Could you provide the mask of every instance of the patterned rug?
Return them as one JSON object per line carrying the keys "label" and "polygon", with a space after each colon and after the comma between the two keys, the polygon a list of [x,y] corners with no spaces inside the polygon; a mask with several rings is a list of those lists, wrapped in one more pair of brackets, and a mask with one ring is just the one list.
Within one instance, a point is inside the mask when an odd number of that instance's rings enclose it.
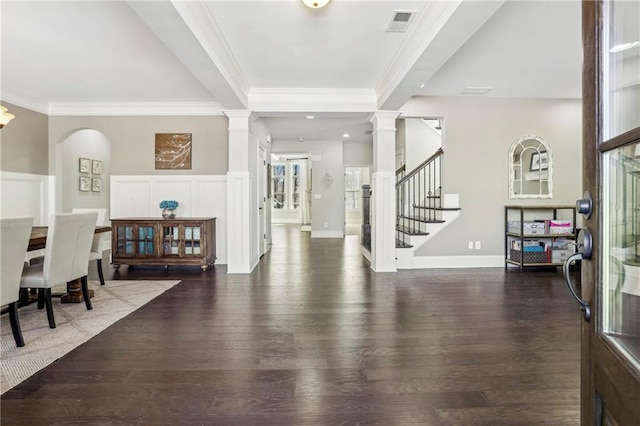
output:
{"label": "patterned rug", "polygon": [[[38,310],[36,303],[20,308],[19,315],[25,346],[21,348],[16,347],[10,326],[8,314],[2,315],[0,323],[1,337],[1,363],[0,386],[1,393],[5,392],[102,331],[115,322],[137,309],[175,285],[181,281],[107,281],[105,286],[100,286],[99,281],[91,281],[88,286],[95,291],[95,296],[92,300],[94,310],[88,311],[84,304],[62,304],[59,299],[54,298],[53,303],[57,328],[49,329],[45,310]],[[53,290],[54,293],[64,291],[63,287]]]}

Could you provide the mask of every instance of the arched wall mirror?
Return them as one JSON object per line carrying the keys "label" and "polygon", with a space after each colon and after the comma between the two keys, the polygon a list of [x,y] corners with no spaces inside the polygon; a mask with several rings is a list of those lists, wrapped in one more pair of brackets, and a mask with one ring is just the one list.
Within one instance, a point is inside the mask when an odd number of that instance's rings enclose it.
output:
{"label": "arched wall mirror", "polygon": [[512,145],[509,152],[509,198],[552,198],[553,194],[553,157],[549,145],[541,138],[537,136],[527,135],[516,140]]}

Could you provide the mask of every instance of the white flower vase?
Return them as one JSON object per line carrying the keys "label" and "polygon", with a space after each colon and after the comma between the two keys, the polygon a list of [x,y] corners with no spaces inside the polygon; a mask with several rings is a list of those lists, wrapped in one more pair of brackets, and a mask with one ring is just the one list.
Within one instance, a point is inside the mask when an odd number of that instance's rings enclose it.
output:
{"label": "white flower vase", "polygon": [[165,219],[174,219],[176,216],[175,209],[165,208],[162,211],[162,217]]}

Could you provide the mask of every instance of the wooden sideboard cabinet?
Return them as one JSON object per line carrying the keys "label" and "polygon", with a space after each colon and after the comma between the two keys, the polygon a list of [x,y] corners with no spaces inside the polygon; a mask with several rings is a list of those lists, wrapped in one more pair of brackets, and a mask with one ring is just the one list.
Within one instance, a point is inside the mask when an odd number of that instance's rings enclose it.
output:
{"label": "wooden sideboard cabinet", "polygon": [[163,265],[167,267],[171,265],[200,265],[203,271],[215,263],[216,253],[215,218],[177,218],[173,219],[132,217],[130,218],[111,219],[112,233],[112,265],[117,271],[121,264],[132,265]]}

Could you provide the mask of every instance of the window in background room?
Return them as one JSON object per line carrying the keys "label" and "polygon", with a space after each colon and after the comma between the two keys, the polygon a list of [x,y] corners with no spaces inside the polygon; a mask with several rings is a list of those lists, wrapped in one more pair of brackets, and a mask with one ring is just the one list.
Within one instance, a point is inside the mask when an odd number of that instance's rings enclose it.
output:
{"label": "window in background room", "polygon": [[345,206],[347,210],[358,210],[360,203],[361,176],[361,172],[360,168],[356,167],[345,167]]}

